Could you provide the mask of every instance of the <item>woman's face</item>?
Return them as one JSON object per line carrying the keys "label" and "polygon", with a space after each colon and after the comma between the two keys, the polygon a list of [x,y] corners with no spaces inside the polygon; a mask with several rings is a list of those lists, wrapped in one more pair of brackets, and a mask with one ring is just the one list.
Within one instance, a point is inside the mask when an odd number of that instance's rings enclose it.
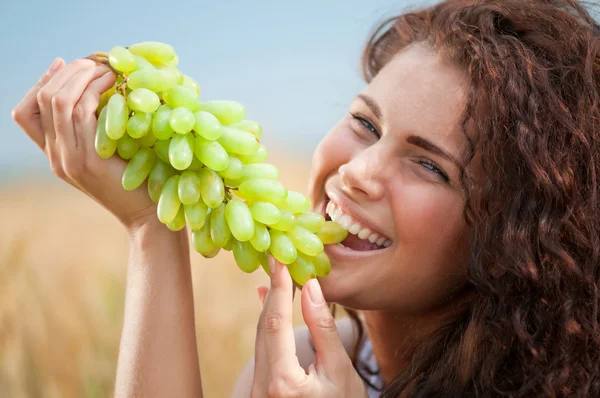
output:
{"label": "woman's face", "polygon": [[332,261],[331,275],[320,280],[326,299],[355,309],[418,312],[434,307],[466,282],[466,261],[468,257],[468,231],[463,220],[464,197],[459,184],[459,169],[452,159],[457,159],[466,141],[458,126],[468,82],[467,77],[456,67],[441,60],[425,45],[410,47],[390,61],[361,93],[354,100],[347,115],[340,120],[319,144],[313,159],[309,189],[314,211],[330,216],[352,232],[343,244],[326,246],[326,251]]}

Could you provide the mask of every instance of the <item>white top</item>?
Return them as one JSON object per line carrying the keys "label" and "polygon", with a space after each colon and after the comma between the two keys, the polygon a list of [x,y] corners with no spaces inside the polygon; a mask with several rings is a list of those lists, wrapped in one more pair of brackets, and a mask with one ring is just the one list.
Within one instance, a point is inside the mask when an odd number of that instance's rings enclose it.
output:
{"label": "white top", "polygon": [[372,350],[372,346],[370,340],[366,338],[358,355],[358,358],[356,362],[357,371],[361,374],[363,378],[369,382],[371,386],[367,383],[365,383],[368,391],[369,398],[376,398],[380,396],[384,385],[383,380],[379,372],[379,368],[376,359]]}

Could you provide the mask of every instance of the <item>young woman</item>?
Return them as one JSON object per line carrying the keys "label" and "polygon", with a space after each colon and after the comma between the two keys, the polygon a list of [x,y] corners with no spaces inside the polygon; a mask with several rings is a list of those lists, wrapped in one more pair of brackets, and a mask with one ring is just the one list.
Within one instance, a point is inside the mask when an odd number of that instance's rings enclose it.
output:
{"label": "young woman", "polygon": [[[233,395],[244,397],[335,397],[600,396],[599,262],[600,258],[600,29],[577,0],[450,0],[420,11],[402,15],[382,25],[368,43],[362,60],[367,84],[338,124],[326,135],[315,153],[309,191],[315,209],[354,231],[343,244],[326,248],[333,264],[330,276],[308,282],[300,293],[307,329],[291,329],[292,284],[286,267],[271,259],[271,287],[258,289],[265,307],[258,322],[255,357],[240,378]],[[194,327],[193,302],[186,232],[173,233],[156,220],[156,208],[143,188],[127,193],[119,184],[125,163],[117,158],[102,160],[94,153],[95,111],[101,93],[113,84],[115,77],[107,68],[82,59],[66,65],[59,58],[16,108],[12,116],[48,157],[53,171],[111,211],[129,231],[131,249],[124,325],[116,385],[116,396],[202,397]],[[334,303],[363,313],[352,320],[335,323],[326,303]]]}

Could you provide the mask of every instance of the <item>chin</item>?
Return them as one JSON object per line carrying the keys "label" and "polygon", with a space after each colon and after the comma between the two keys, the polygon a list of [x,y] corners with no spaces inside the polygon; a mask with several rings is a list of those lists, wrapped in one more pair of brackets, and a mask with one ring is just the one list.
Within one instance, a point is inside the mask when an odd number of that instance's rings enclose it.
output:
{"label": "chin", "polygon": [[358,310],[365,309],[361,299],[367,287],[362,283],[358,283],[351,281],[348,274],[340,272],[341,270],[337,270],[332,267],[331,273],[326,277],[319,277],[318,279],[322,289],[325,298],[328,303],[334,303],[344,307]]}

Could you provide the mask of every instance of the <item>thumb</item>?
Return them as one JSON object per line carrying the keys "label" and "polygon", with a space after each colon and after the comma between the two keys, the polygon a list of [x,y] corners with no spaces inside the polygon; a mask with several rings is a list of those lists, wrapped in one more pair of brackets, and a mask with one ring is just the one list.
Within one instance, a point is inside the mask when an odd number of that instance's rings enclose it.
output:
{"label": "thumb", "polygon": [[349,359],[338,332],[335,321],[324,298],[319,282],[315,279],[310,279],[302,289],[302,310],[303,316],[313,340],[316,352],[317,362],[320,365],[327,371],[332,371],[341,365],[346,363]]}

